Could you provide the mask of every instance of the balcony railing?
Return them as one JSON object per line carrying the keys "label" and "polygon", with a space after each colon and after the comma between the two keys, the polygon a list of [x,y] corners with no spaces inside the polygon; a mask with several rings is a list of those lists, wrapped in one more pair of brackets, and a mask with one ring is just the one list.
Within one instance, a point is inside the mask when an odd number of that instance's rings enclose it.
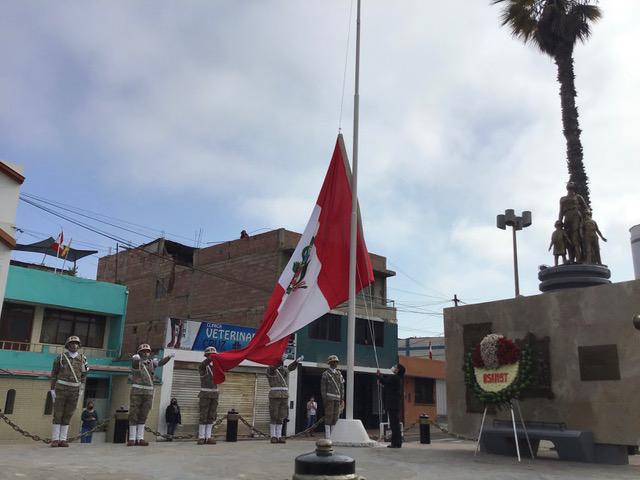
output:
{"label": "balcony railing", "polygon": [[[8,350],[29,352],[59,354],[65,351],[64,345],[45,344],[39,343],[29,343],[12,341],[0,340],[0,350]],[[116,358],[119,354],[118,350],[101,349],[89,347],[82,347],[80,350],[83,354],[89,358],[93,357],[112,358]]]}

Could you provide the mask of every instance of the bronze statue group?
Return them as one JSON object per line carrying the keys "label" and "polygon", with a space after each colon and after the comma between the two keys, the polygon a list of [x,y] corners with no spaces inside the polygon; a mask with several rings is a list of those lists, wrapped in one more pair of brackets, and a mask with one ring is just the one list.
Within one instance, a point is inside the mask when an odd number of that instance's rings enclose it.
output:
{"label": "bronze statue group", "polygon": [[549,250],[553,247],[554,262],[556,267],[561,256],[564,264],[569,264],[579,263],[601,265],[599,242],[599,237],[606,242],[606,238],[601,233],[596,222],[592,218],[592,213],[583,197],[577,193],[574,182],[569,182],[566,187],[568,195],[561,197],[558,219],[555,223],[555,230],[552,235]]}
{"label": "bronze statue group", "polygon": [[[66,340],[65,347],[66,351],[56,357],[53,363],[50,391],[53,402],[53,421],[51,447],[68,447],[67,437],[70,421],[76,409],[82,386],[85,382],[88,368],[86,357],[78,351],[81,344],[79,337],[73,335]],[[129,431],[126,446],[149,446],[144,437],[146,420],[153,404],[154,392],[154,371],[171,360],[175,353],[160,359],[152,357],[150,345],[141,343],[131,361],[131,382],[129,408]],[[289,373],[297,368],[304,357],[300,357],[286,367],[283,358],[278,360],[275,364],[268,367],[266,373],[270,388],[269,395],[270,430],[271,443],[278,444],[286,442],[282,432],[282,425],[288,414],[289,382]],[[216,444],[212,432],[217,413],[219,395],[218,388],[214,381],[213,367],[216,351],[215,347],[207,347],[204,351],[205,358],[198,366],[200,380],[199,409],[198,445]],[[344,378],[337,368],[339,361],[338,356],[332,355],[327,359],[329,368],[323,372],[321,380],[321,389],[325,413],[324,421],[326,438],[330,438],[332,428],[336,423],[344,405]]]}

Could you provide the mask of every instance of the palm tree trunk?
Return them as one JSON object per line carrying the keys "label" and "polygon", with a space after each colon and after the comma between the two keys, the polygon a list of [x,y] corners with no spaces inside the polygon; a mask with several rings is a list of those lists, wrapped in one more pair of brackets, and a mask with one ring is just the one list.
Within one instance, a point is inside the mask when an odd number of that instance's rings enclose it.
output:
{"label": "palm tree trunk", "polygon": [[573,65],[572,49],[560,49],[554,58],[558,71],[557,79],[560,84],[560,91],[563,131],[566,141],[568,171],[570,176],[570,180],[576,184],[576,192],[582,196],[590,208],[590,202],[588,180],[583,161],[583,151],[580,136],[581,131],[579,127],[578,112],[575,101],[576,93],[574,81],[575,77]]}

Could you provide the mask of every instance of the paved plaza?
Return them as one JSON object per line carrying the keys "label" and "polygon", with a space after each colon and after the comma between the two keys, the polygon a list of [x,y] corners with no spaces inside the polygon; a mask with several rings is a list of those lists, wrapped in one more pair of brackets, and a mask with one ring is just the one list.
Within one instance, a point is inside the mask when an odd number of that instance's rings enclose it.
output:
{"label": "paved plaza", "polygon": [[[273,445],[265,441],[249,440],[232,443],[221,442],[213,446],[197,446],[192,442],[154,442],[148,447],[126,447],[120,444],[73,444],[67,449],[53,449],[41,444],[0,445],[0,479],[66,480],[77,479],[100,480],[114,479],[123,480],[258,479],[281,480],[290,479],[293,473],[295,456],[314,450],[315,444],[307,439],[290,441],[285,445]],[[430,446],[409,441],[401,450],[388,449],[383,446],[372,448],[336,448],[338,452],[348,455],[356,459],[357,473],[371,480],[437,479],[486,480],[507,479],[637,479],[640,475],[640,459],[630,456],[631,466],[610,466],[562,462],[552,458],[553,452],[542,450],[549,458],[539,459],[518,464],[517,459],[483,454],[473,457],[474,443],[437,437]]]}

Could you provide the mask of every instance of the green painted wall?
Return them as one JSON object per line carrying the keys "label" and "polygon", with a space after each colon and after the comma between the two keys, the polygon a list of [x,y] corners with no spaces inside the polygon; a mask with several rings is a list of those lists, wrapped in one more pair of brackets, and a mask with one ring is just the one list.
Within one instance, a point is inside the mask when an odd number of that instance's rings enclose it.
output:
{"label": "green painted wall", "polygon": [[5,299],[29,303],[56,306],[63,308],[86,311],[115,316],[124,316],[126,309],[127,290],[125,286],[57,274],[50,272],[14,266],[10,266],[9,271]]}
{"label": "green painted wall", "polygon": [[[338,355],[341,364],[346,364],[347,348],[347,316],[342,316],[341,321],[341,342],[313,339],[309,337],[309,325],[297,332],[297,355],[304,355],[306,361],[325,363],[328,356],[332,354]],[[376,349],[379,362],[381,368],[389,368],[397,363],[397,325],[385,321],[384,328],[384,346]],[[373,346],[355,344],[355,365],[375,368],[376,364]]]}
{"label": "green painted wall", "polygon": [[[62,309],[91,312],[105,315],[110,325],[107,350],[120,350],[124,329],[124,324],[128,293],[125,286],[57,274],[50,272],[13,266],[9,270],[5,297],[5,301],[16,301],[21,303],[43,305]],[[28,370],[50,370],[56,354],[49,352],[47,346],[43,346],[43,352],[30,352],[7,350],[0,350],[0,368]],[[113,358],[89,357],[87,363],[97,365],[120,365]]]}

